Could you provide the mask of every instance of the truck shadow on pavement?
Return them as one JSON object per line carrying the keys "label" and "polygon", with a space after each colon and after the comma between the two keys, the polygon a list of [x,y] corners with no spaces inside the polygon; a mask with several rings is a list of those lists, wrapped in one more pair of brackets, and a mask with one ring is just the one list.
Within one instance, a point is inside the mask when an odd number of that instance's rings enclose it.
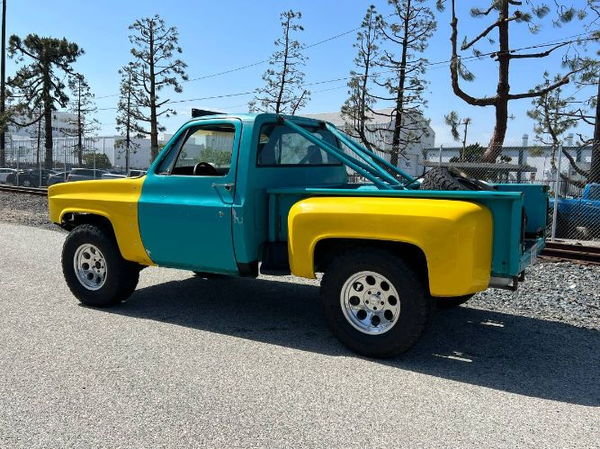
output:
{"label": "truck shadow on pavement", "polygon": [[[589,406],[600,406],[600,351],[600,332],[551,321],[462,307],[438,312],[420,342],[405,355],[390,359],[368,361],[466,383],[533,397]],[[126,316],[153,320],[327,355],[360,357],[343,347],[328,330],[320,309],[317,287],[271,280],[189,278],[140,289],[126,303],[105,311]]]}

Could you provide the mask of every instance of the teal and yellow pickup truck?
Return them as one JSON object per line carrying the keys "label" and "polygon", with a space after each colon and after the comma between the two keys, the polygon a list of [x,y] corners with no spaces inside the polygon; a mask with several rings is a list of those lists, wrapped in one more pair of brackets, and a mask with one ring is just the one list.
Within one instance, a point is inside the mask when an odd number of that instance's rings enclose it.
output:
{"label": "teal and yellow pickup truck", "polygon": [[[255,277],[261,273],[320,278],[323,310],[332,331],[345,345],[361,354],[376,357],[391,356],[408,350],[420,337],[435,305],[446,307],[461,304],[476,293],[491,288],[515,289],[524,278],[524,271],[544,245],[548,196],[544,186],[513,184],[489,185],[437,167],[417,180],[358,144],[331,124],[313,119],[269,114],[215,114],[194,118],[183,125],[168,143],[143,177],[74,182],[49,187],[49,212],[51,221],[70,231],[63,248],[62,265],[66,282],[75,296],[86,306],[103,307],[118,304],[135,292],[141,268],[154,265],[189,270],[202,277],[221,275]],[[351,172],[360,176],[364,183],[349,182]]]}

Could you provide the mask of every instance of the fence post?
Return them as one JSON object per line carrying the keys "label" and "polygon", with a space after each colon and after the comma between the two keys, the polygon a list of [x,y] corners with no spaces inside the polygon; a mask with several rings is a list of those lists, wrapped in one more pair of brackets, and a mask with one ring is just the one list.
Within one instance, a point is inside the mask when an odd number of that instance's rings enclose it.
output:
{"label": "fence post", "polygon": [[440,145],[439,152],[439,166],[441,166],[442,162],[442,155],[443,145]]}
{"label": "fence post", "polygon": [[[41,160],[39,156],[39,147],[38,145],[37,159],[37,163],[39,174],[39,178],[38,187],[42,187],[42,173]],[[32,154],[33,152],[33,141],[31,141],[32,143]]]}
{"label": "fence post", "polygon": [[558,194],[560,187],[560,175],[561,171],[562,151],[562,144],[559,144],[558,149],[558,163],[555,181],[554,200],[552,221],[551,236],[551,240],[553,241],[555,240],[557,224],[558,199]]}
{"label": "fence post", "polygon": [[17,169],[16,180],[16,184],[17,186],[20,185],[19,179],[20,167],[20,148],[17,144]]}
{"label": "fence post", "polygon": [[67,145],[63,145],[64,152],[63,150],[64,156],[64,167],[63,167],[66,173],[67,167]]}

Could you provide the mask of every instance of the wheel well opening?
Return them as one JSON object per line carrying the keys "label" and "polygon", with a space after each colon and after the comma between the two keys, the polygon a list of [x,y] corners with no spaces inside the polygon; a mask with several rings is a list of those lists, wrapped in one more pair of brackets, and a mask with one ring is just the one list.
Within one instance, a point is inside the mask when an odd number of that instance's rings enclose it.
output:
{"label": "wheel well opening", "polygon": [[62,219],[61,226],[64,229],[70,231],[76,227],[85,224],[93,225],[104,229],[110,233],[114,238],[115,236],[113,226],[109,219],[103,216],[94,214],[71,212],[64,215]]}
{"label": "wheel well opening", "polygon": [[427,261],[425,254],[419,247],[408,243],[365,239],[327,239],[317,242],[314,253],[314,268],[315,272],[324,272],[335,256],[343,252],[360,248],[377,248],[388,251],[401,258],[409,265],[413,267],[423,285],[429,288]]}

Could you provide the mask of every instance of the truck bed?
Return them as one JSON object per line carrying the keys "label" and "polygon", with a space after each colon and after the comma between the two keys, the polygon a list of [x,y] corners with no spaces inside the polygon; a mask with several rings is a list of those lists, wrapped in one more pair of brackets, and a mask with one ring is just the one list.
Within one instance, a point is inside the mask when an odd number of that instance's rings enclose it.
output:
{"label": "truck bed", "polygon": [[[546,223],[546,194],[543,186],[523,184],[500,184],[495,186],[497,190],[483,191],[442,191],[420,190],[380,190],[371,185],[346,184],[339,186],[286,187],[269,189],[269,242],[285,241],[287,237],[287,216],[292,205],[305,198],[316,196],[336,196],[417,198],[463,200],[476,202],[488,208],[492,213],[494,225],[492,246],[493,250],[491,273],[493,277],[504,278],[517,278],[543,248]],[[528,220],[523,220],[525,212]]]}

